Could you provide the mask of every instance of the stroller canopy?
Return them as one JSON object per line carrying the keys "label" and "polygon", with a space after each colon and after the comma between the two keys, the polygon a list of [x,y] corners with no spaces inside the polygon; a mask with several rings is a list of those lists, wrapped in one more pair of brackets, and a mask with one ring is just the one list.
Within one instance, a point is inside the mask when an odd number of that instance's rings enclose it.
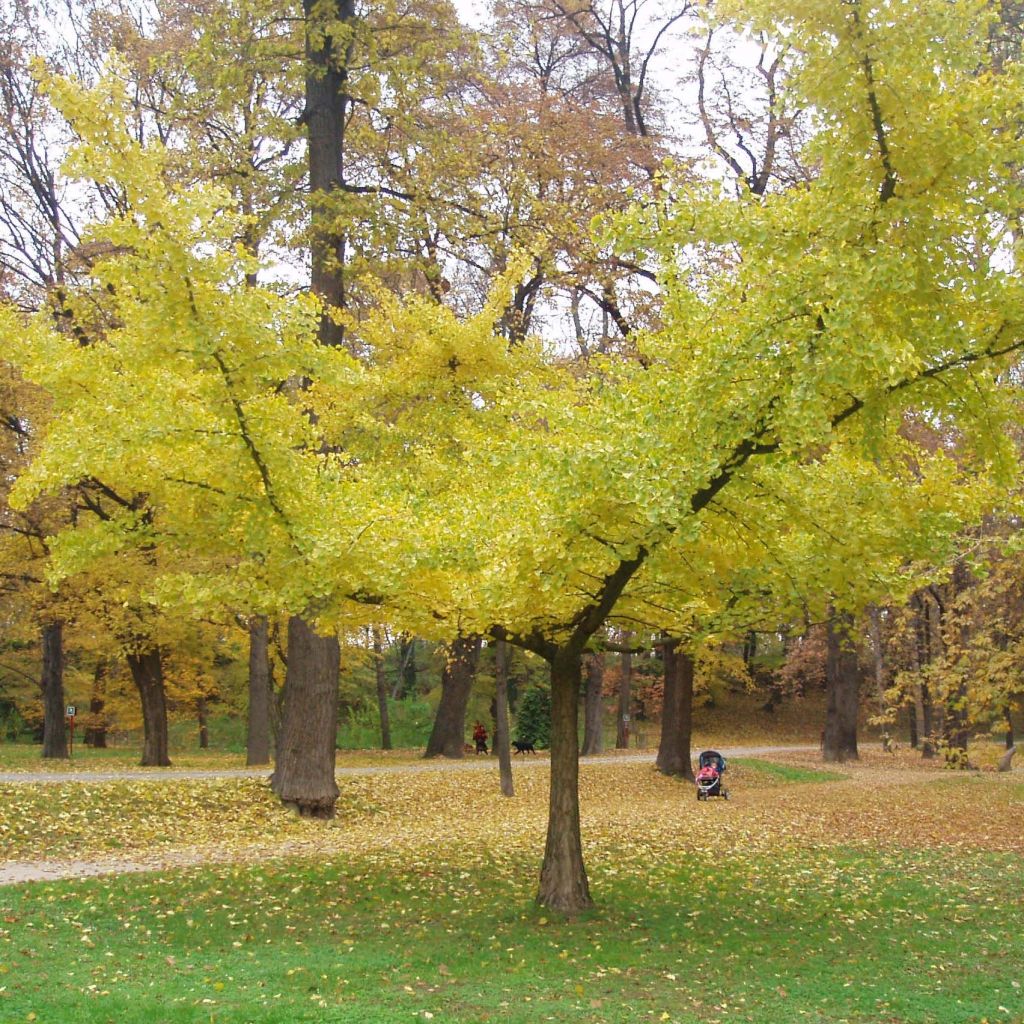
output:
{"label": "stroller canopy", "polygon": [[709,766],[713,767],[720,773],[725,771],[726,765],[725,758],[718,752],[714,750],[708,750],[700,753],[698,759],[698,767],[703,768]]}

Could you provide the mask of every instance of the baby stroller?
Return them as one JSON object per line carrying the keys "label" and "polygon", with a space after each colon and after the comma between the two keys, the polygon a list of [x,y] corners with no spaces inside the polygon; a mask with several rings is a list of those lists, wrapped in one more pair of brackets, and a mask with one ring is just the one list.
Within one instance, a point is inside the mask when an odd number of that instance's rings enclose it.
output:
{"label": "baby stroller", "polygon": [[729,793],[722,783],[722,776],[726,769],[726,760],[721,754],[713,750],[708,750],[699,754],[698,761],[698,771],[696,776],[697,800],[706,800],[712,797],[720,797],[728,801]]}

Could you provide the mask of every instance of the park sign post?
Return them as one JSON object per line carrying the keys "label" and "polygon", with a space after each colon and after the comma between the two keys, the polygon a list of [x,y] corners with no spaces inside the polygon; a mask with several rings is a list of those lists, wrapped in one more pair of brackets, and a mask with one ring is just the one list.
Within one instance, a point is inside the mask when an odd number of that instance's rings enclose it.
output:
{"label": "park sign post", "polygon": [[66,710],[66,718],[69,729],[69,757],[73,755],[73,741],[77,710],[76,705],[67,705]]}

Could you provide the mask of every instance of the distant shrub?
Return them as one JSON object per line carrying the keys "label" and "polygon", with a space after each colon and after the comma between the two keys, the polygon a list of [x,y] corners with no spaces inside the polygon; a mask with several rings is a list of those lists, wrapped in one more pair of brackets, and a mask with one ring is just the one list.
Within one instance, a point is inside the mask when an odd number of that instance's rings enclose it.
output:
{"label": "distant shrub", "polygon": [[546,687],[534,686],[526,691],[520,699],[517,711],[514,738],[522,742],[528,742],[537,747],[547,748],[550,744],[551,693]]}

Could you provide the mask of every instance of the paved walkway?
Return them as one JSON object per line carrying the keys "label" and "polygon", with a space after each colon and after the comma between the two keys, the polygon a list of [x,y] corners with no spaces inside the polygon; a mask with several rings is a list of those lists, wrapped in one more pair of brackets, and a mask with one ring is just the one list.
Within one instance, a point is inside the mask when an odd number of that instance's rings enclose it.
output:
{"label": "paved walkway", "polygon": [[[255,778],[268,777],[272,769],[268,767],[229,769],[178,769],[168,768],[109,770],[55,770],[32,772],[0,772],[0,784],[42,784],[91,783],[124,780],[159,783],[168,781],[228,778]],[[354,767],[339,767],[336,772],[337,777],[414,773],[443,770],[448,771],[497,770],[497,761],[491,757],[483,758],[468,756],[462,760],[431,759],[411,764],[377,765]],[[813,746],[752,746],[748,747],[721,748],[725,757],[744,757],[779,753],[812,751],[820,748]],[[588,756],[581,759],[581,764],[653,763],[657,752],[649,750],[644,752],[615,755]],[[547,766],[550,762],[546,755],[514,757],[513,764],[517,767],[532,767]]]}
{"label": "paved walkway", "polygon": [[[104,875],[166,870],[231,861],[238,855],[228,849],[222,853],[206,850],[179,849],[126,859],[110,856],[84,860],[19,862],[13,861],[0,862],[0,886]],[[175,780],[263,777],[268,775],[268,768],[241,769],[189,770],[172,768],[135,771],[0,772],[0,784],[92,783],[125,780],[158,784]],[[413,764],[338,768],[337,777],[430,772],[435,771],[497,771],[497,762],[491,757],[456,760],[431,760]],[[728,758],[816,750],[814,746],[752,746],[723,748],[721,752]],[[655,756],[653,750],[642,753],[585,757],[581,764],[653,763]],[[550,766],[547,756],[527,757],[515,758],[515,768],[533,769]],[[275,850],[276,855],[288,856],[288,847]]]}

